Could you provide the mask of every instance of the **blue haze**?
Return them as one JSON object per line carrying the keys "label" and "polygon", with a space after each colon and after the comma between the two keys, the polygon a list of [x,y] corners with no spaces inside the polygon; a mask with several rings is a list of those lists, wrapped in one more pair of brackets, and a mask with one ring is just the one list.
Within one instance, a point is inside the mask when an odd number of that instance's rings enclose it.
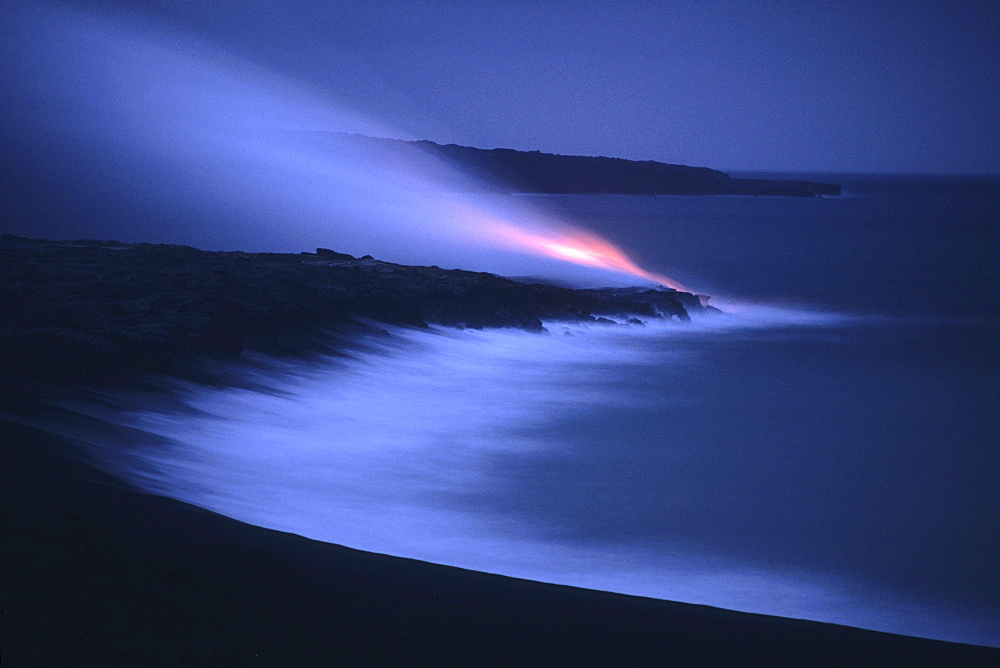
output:
{"label": "blue haze", "polygon": [[642,0],[566,0],[481,2],[380,0],[299,0],[225,0],[208,4],[152,0],[114,0],[106,3],[170,20],[251,60],[312,83],[401,130],[409,138],[478,146],[655,160],[727,169],[775,169],[904,172],[998,173],[1000,98],[1000,11],[992,0],[901,2],[886,0],[795,1],[681,0],[650,2]]}
{"label": "blue haze", "polygon": [[[19,3],[56,10],[65,6],[152,23],[167,33],[182,30],[233,56],[321,90],[367,117],[397,129],[399,137],[478,146],[656,160],[727,169],[780,169],[882,172],[999,173],[1000,70],[1000,11],[992,0],[897,2],[892,0],[821,2],[782,0],[748,3],[732,0],[491,2],[371,0],[222,0],[206,3],[160,0],[80,0],[62,3]],[[32,124],[50,112],[24,93],[20,62],[5,61],[0,93],[6,93],[4,111]],[[24,35],[17,27],[8,27],[14,38]]]}

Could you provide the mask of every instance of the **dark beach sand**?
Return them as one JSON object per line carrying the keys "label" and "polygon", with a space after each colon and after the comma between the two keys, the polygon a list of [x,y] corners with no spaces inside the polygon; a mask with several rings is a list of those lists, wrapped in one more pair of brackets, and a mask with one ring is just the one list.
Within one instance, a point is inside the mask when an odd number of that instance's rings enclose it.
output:
{"label": "dark beach sand", "polygon": [[369,665],[1000,665],[1000,650],[898,636],[848,628],[531,582],[363,552],[251,526],[176,501],[134,492],[68,455],[73,451],[49,435],[10,421],[0,421],[2,540],[0,571],[3,665]]}

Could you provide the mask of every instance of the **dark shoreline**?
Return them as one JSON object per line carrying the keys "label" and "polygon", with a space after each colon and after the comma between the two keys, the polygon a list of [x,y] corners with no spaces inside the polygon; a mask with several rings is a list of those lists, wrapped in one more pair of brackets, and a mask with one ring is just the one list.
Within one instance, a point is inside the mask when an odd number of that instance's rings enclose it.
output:
{"label": "dark shoreline", "polygon": [[331,348],[331,337],[382,333],[380,324],[426,328],[430,324],[461,328],[510,327],[543,332],[542,320],[568,320],[601,324],[649,319],[689,320],[689,313],[715,310],[701,304],[707,298],[666,288],[573,289],[547,284],[518,281],[486,273],[400,265],[323,250],[299,254],[204,251],[177,245],[127,244],[111,241],[47,241],[0,234],[0,377],[61,382],[72,380],[99,382],[136,373],[172,373],[193,355],[236,359],[246,349],[293,356]]}
{"label": "dark shoreline", "polygon": [[248,525],[173,500],[135,492],[72,457],[66,443],[40,432],[0,418],[0,443],[6,464],[2,475],[3,577],[4,606],[1,648],[6,665],[499,665],[996,665],[1000,650],[808,622],[531,582],[359,551]]}
{"label": "dark shoreline", "polygon": [[210,253],[184,247],[106,242],[49,242],[0,236],[1,369],[0,374],[0,523],[2,527],[0,646],[6,665],[616,665],[997,665],[1000,650],[538,583],[363,552],[248,525],[173,500],[136,492],[82,461],[70,442],[22,423],[51,416],[43,397],[74,397],[90,383],[139,384],[144,373],[200,374],[206,382],[224,382],[226,366],[238,366],[244,348],[295,356],[335,350],[337,337],[384,335],[374,321],[406,326],[541,327],[540,318],[575,319],[598,324],[663,317],[681,321],[702,305],[697,296],[666,290],[575,290],[512,281],[487,274],[401,266],[324,251],[299,255]]}
{"label": "dark shoreline", "polygon": [[429,140],[409,141],[343,133],[312,132],[336,152],[349,147],[378,151],[414,148],[437,157],[490,188],[503,192],[525,194],[599,194],[699,196],[710,195],[800,197],[838,196],[842,193],[840,184],[765,178],[737,178],[719,170],[647,160],[633,160],[600,156],[565,155],[501,148],[483,149],[453,144],[438,144]]}

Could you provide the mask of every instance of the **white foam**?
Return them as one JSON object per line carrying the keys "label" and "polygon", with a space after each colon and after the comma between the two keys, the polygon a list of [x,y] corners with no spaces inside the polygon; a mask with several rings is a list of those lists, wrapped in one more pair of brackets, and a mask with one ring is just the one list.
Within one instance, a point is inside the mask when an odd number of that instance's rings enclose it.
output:
{"label": "white foam", "polygon": [[698,320],[690,326],[653,322],[642,328],[548,323],[549,336],[518,331],[393,330],[393,336],[364,353],[308,365],[260,359],[267,369],[252,379],[269,389],[212,388],[177,383],[173,389],[186,407],[176,411],[146,410],[140,405],[114,416],[118,424],[160,437],[167,445],[140,446],[122,455],[119,448],[95,448],[111,470],[149,491],[165,494],[250,523],[355,548],[530,579],[778,615],[807,618],[900,632],[931,627],[920,620],[931,615],[923,607],[897,598],[887,605],[871,588],[818,573],[776,571],[727,560],[684,545],[647,542],[571,542],[549,537],[526,519],[464,506],[460,498],[505,483],[492,467],[497,458],[543,453],[559,444],[544,435],[543,426],[607,407],[643,401],[642,387],[619,381],[649,365],[694,364],[691,354],[663,342],[715,332],[838,322],[836,315],[748,309],[738,314]]}

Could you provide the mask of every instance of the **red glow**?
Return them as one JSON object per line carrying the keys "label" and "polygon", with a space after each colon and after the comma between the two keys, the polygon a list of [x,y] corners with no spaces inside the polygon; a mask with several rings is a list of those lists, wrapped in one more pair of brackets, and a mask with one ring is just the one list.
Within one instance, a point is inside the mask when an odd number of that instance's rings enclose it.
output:
{"label": "red glow", "polygon": [[499,221],[493,221],[492,231],[504,244],[520,250],[525,250],[547,256],[581,265],[595,267],[630,274],[678,290],[686,290],[682,285],[663,275],[647,271],[638,266],[621,250],[600,236],[580,230],[569,230],[536,232],[527,230]]}

